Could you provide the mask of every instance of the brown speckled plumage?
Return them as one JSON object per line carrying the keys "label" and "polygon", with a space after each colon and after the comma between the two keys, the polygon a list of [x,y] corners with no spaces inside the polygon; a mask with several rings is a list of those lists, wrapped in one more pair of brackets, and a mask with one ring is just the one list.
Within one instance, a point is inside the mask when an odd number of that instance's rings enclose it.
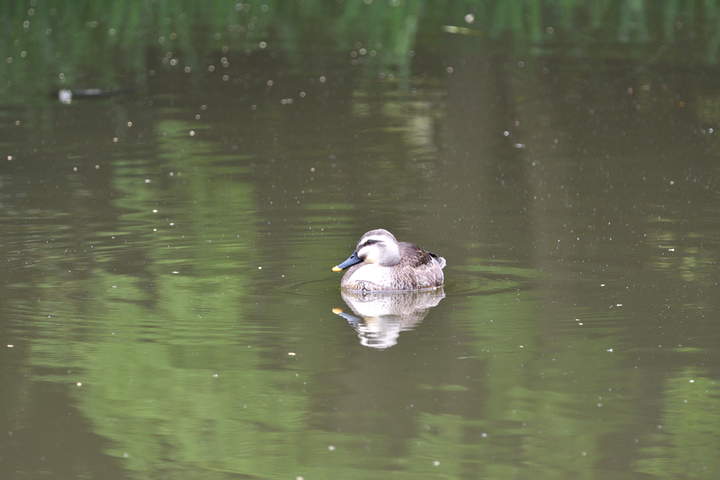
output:
{"label": "brown speckled plumage", "polygon": [[[351,266],[345,274],[341,282],[341,288],[350,291],[378,292],[385,291],[402,291],[438,288],[443,285],[444,277],[442,270],[446,264],[445,259],[429,252],[414,244],[405,242],[398,242],[392,234],[386,230],[378,229],[366,233],[359,241],[355,254],[359,263]],[[349,262],[352,258],[342,263],[340,267]]]}

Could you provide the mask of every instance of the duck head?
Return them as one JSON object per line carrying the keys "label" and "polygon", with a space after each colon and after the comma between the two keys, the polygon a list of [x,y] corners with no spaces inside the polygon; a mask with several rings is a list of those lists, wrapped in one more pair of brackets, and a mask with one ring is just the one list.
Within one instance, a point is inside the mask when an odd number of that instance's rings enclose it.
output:
{"label": "duck head", "polygon": [[397,265],[400,261],[401,257],[399,244],[394,236],[386,230],[382,229],[376,229],[368,232],[361,237],[353,254],[345,261],[332,268],[333,271],[338,272],[362,262],[384,266],[392,266]]}

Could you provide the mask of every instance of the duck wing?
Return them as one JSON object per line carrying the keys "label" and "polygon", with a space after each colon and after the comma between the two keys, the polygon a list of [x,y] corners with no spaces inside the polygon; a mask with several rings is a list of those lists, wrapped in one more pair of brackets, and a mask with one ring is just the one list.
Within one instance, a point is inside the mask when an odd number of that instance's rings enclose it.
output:
{"label": "duck wing", "polygon": [[444,267],[444,259],[423,249],[418,245],[406,242],[399,242],[401,257],[400,265],[407,266],[413,268],[417,268],[426,265],[432,264],[436,258]]}

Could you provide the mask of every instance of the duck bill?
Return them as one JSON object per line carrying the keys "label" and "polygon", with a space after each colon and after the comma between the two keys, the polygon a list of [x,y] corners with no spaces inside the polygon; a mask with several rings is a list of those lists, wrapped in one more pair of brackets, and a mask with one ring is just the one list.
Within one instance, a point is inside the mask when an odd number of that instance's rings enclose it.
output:
{"label": "duck bill", "polygon": [[351,266],[362,262],[364,260],[359,257],[355,251],[348,259],[336,266],[332,268],[332,271],[337,272],[341,271]]}

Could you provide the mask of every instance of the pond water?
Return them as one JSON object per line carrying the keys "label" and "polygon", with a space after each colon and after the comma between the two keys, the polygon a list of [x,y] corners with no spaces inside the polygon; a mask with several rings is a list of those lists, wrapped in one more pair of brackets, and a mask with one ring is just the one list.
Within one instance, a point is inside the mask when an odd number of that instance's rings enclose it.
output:
{"label": "pond water", "polygon": [[[720,342],[718,274],[720,222],[717,73],[639,68],[633,63],[524,58],[505,52],[472,54],[462,46],[415,59],[408,79],[370,75],[342,54],[293,70],[272,53],[225,53],[226,67],[197,74],[158,65],[137,89],[108,97],[2,108],[0,186],[1,257],[0,374],[5,383],[0,398],[0,468],[3,478],[456,478],[717,478],[720,468],[719,444]],[[445,287],[436,295],[370,300],[343,297],[333,266],[348,257],[363,232],[382,227],[447,259]]]}

